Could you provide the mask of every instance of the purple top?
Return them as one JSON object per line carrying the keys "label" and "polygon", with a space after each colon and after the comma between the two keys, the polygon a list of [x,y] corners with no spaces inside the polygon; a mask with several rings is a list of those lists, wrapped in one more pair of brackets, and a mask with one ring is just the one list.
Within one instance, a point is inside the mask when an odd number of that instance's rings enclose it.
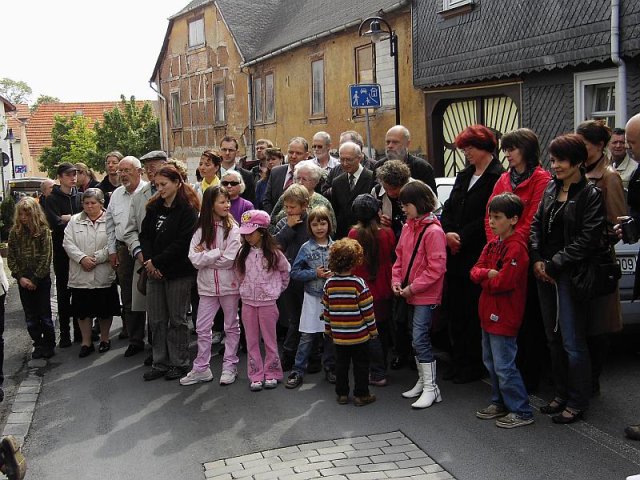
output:
{"label": "purple top", "polygon": [[249,201],[241,197],[239,197],[234,200],[231,200],[231,204],[230,211],[232,215],[238,224],[242,223],[241,222],[241,217],[244,212],[250,210],[254,209],[253,204]]}

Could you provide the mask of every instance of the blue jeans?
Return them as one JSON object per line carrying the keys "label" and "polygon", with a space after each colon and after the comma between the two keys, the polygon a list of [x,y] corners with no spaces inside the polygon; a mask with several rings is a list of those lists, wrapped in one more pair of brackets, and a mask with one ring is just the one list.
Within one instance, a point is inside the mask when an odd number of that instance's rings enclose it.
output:
{"label": "blue jeans", "polygon": [[312,333],[300,332],[300,338],[295,358],[295,363],[291,371],[297,373],[301,376],[303,376],[307,368],[314,343],[314,339],[323,333]]}
{"label": "blue jeans", "polygon": [[437,305],[415,305],[414,308],[412,323],[413,338],[412,343],[414,349],[419,363],[430,363],[434,361],[430,336],[430,332],[434,310]]}
{"label": "blue jeans", "polygon": [[572,298],[569,277],[567,273],[562,273],[556,280],[556,285],[545,283],[538,281],[538,287],[542,316],[551,357],[552,371],[557,397],[567,402],[567,406],[582,411],[588,407],[591,390],[591,371],[590,358],[586,338],[586,331],[584,305]]}
{"label": "blue jeans", "polygon": [[482,336],[483,362],[489,373],[492,387],[492,395],[491,402],[496,405],[504,406],[509,411],[523,418],[532,418],[533,414],[529,402],[527,393],[519,371],[515,364],[515,360],[517,352],[517,337],[504,336],[491,334],[483,331]]}

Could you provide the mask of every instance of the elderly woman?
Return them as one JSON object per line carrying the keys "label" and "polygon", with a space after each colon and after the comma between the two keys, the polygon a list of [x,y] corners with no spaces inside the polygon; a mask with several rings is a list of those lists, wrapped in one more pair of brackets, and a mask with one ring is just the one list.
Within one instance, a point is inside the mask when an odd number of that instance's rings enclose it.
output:
{"label": "elderly woman", "polygon": [[[540,148],[538,138],[534,132],[524,127],[504,134],[501,140],[501,148],[509,163],[509,171],[504,173],[496,183],[488,202],[495,196],[507,192],[515,193],[524,203],[524,210],[515,228],[515,233],[521,236],[525,243],[528,243],[531,223],[551,176],[540,164]],[[518,362],[527,390],[531,393],[537,389],[542,368],[545,362],[546,352],[544,330],[540,321],[540,310],[536,283],[530,268],[527,295],[527,299],[523,321],[518,337]],[[489,225],[488,210],[485,214],[485,230],[488,241],[494,237]]]}
{"label": "elderly woman", "polygon": [[103,207],[104,203],[104,193],[96,188],[89,188],[82,195],[81,199],[83,211],[72,216],[64,231],[63,246],[69,258],[69,278],[68,285],[71,291],[71,306],[73,314],[77,317],[82,336],[82,344],[79,354],[80,359],[95,351],[91,336],[92,318],[98,318],[100,326],[100,337],[99,352],[104,353],[110,349],[109,333],[113,317],[120,314],[120,304],[115,280],[116,275],[109,262],[106,226],[106,212]]}
{"label": "elderly woman", "polygon": [[260,178],[256,184],[256,207],[262,210],[263,206],[262,204],[264,197],[269,177],[273,168],[282,165],[284,159],[284,155],[280,148],[271,147],[265,150],[266,163],[266,167],[260,166]]}
{"label": "elderly woman", "polygon": [[396,243],[399,238],[403,227],[406,221],[406,217],[399,201],[399,195],[400,191],[404,185],[412,181],[410,169],[403,161],[397,160],[390,160],[383,163],[376,171],[376,176],[379,184],[375,186],[371,193],[381,202],[380,221],[381,225],[392,229],[396,238]]}
{"label": "elderly woman", "polygon": [[142,375],[146,382],[164,377],[168,380],[177,380],[186,374],[190,368],[189,345],[189,332],[187,320],[187,310],[196,271],[188,258],[189,246],[197,220],[200,202],[193,188],[185,182],[181,172],[174,165],[166,165],[155,174],[154,181],[158,192],[148,202],[139,237],[144,261],[144,268],[148,276],[146,297],[149,324],[152,334],[153,368]]}
{"label": "elderly woman", "polygon": [[[311,160],[305,160],[300,162],[295,166],[294,173],[294,181],[304,186],[309,191],[310,199],[308,209],[310,210],[317,207],[322,206],[329,210],[334,230],[332,234],[335,232],[336,220],[335,214],[332,206],[329,200],[315,191],[316,186],[319,184],[325,174],[323,168],[317,165]],[[277,225],[278,221],[287,216],[283,208],[283,195],[278,200],[271,214],[271,229]]]}
{"label": "elderly woman", "polygon": [[487,203],[496,182],[504,170],[495,155],[497,144],[494,134],[487,127],[480,125],[472,125],[463,130],[455,139],[456,146],[463,151],[469,165],[458,174],[449,198],[445,203],[442,211],[441,224],[446,234],[448,255],[446,279],[449,293],[443,303],[448,309],[453,359],[453,370],[443,378],[453,379],[455,383],[466,383],[480,379],[485,374],[481,351],[481,334],[478,307],[480,288],[471,281],[469,274],[486,243],[484,220]]}
{"label": "elderly woman", "polygon": [[200,198],[201,198],[205,190],[210,187],[218,185],[220,181],[218,174],[222,162],[222,158],[211,150],[207,150],[202,153],[197,171],[202,179],[194,185],[194,188]]}
{"label": "elderly woman", "polygon": [[585,177],[583,165],[587,160],[587,148],[579,135],[571,134],[558,137],[549,144],[549,151],[554,177],[547,187],[531,226],[530,245],[530,257],[534,273],[537,279],[542,315],[551,356],[552,371],[555,387],[555,396],[549,404],[540,408],[541,413],[556,414],[552,419],[554,423],[566,424],[579,420],[588,406],[591,389],[590,361],[586,338],[587,330],[587,311],[589,304],[580,300],[570,278],[575,270],[605,249],[604,226],[605,218],[601,192]]}
{"label": "elderly woman", "polygon": [[242,214],[246,211],[253,210],[254,208],[253,203],[239,196],[244,192],[246,187],[242,175],[238,172],[234,170],[228,170],[222,178],[221,185],[225,187],[229,193],[231,203],[230,212],[238,224],[240,224]]}
{"label": "elderly woman", "polygon": [[[611,166],[608,158],[605,153],[611,136],[611,131],[602,121],[590,120],[580,124],[576,131],[577,135],[582,138],[587,149],[587,159],[585,164],[586,178],[600,189],[605,210],[608,237],[612,249],[618,240],[612,226],[617,223],[617,217],[627,215],[627,208],[622,180],[617,171]],[[610,341],[610,334],[620,331],[622,327],[622,319],[619,290],[617,288],[613,293],[592,299],[589,303],[587,310],[588,345],[591,359],[592,387],[593,394],[598,394],[600,390],[599,378],[608,352]]]}

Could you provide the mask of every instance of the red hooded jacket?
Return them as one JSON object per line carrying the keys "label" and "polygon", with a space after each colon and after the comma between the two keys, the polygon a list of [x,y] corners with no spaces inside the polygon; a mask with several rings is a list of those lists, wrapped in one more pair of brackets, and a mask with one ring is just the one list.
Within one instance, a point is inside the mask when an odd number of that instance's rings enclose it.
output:
{"label": "red hooded jacket", "polygon": [[[473,282],[482,285],[482,291],[479,302],[479,315],[482,329],[489,334],[508,336],[516,336],[522,322],[526,302],[527,286],[527,277],[529,260],[527,246],[519,234],[514,233],[502,242],[497,235],[485,246],[478,261],[472,269],[470,275]],[[490,269],[496,270],[500,273],[492,279],[487,278]]]}

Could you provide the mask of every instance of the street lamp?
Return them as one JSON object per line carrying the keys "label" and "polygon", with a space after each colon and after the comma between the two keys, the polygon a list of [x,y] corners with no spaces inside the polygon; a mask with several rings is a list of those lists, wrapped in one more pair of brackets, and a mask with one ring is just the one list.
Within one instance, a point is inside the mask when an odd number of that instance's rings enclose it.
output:
{"label": "street lamp", "polygon": [[[394,79],[395,93],[396,125],[400,125],[400,102],[398,60],[398,39],[396,34],[392,29],[389,23],[380,17],[370,17],[363,20],[360,25],[358,31],[358,36],[370,36],[373,43],[379,43],[385,34],[389,34],[390,50],[390,55],[394,60]],[[363,28],[368,21],[369,23],[369,29],[363,33]],[[386,30],[381,29],[381,23],[385,26]]]}
{"label": "street lamp", "polygon": [[11,171],[12,179],[15,179],[14,155],[13,150],[13,144],[15,140],[14,134],[13,133],[12,128],[8,128],[7,134],[6,135],[5,140],[9,142],[10,155],[11,165]]}

